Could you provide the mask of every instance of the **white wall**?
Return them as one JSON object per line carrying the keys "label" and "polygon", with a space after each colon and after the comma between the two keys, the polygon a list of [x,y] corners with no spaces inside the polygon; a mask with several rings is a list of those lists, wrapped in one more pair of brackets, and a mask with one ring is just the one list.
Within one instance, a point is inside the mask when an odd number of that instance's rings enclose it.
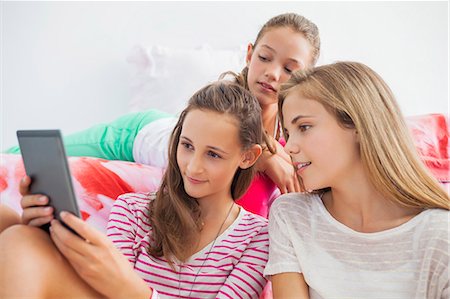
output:
{"label": "white wall", "polygon": [[319,26],[322,40],[322,55],[319,64],[342,60],[354,60],[363,62],[375,69],[390,85],[396,95],[405,114],[411,115],[435,112],[448,114],[448,2],[195,2],[7,2],[1,1],[1,150],[16,143],[15,134],[16,129],[39,128],[61,128],[64,133],[70,133],[100,122],[109,121],[126,112],[130,98],[130,77],[126,58],[135,44],[153,44],[188,48],[207,43],[216,48],[236,48],[253,41],[258,30],[265,21],[277,14],[290,11],[305,15]]}

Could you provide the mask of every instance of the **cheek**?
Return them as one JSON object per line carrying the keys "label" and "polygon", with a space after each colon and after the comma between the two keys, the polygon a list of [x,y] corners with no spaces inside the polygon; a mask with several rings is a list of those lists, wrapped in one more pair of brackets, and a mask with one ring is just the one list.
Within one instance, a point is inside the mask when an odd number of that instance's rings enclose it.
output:
{"label": "cheek", "polygon": [[291,75],[284,72],[283,73],[282,75],[281,75],[279,83],[282,84],[280,83],[284,83],[290,79]]}
{"label": "cheek", "polygon": [[186,164],[186,155],[184,155],[182,151],[179,148],[177,151],[176,158],[178,166],[181,169],[183,169],[185,164]]}

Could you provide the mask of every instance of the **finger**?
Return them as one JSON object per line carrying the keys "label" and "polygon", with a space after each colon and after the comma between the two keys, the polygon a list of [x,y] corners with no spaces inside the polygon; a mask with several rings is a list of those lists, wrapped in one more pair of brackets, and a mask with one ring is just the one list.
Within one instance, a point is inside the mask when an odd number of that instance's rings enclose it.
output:
{"label": "finger", "polygon": [[73,251],[80,255],[84,256],[87,255],[88,250],[87,245],[89,245],[87,241],[82,239],[65,227],[64,227],[60,221],[55,219],[51,221],[51,230],[55,238],[60,242],[61,246],[65,251],[65,254],[69,254]]}
{"label": "finger", "polygon": [[299,178],[296,173],[295,175],[294,173],[295,192],[299,192],[303,191],[301,189],[300,180],[299,182]]}
{"label": "finger", "polygon": [[[27,224],[31,224],[31,222],[35,219],[37,219],[43,217],[53,217],[53,211],[54,211],[53,207],[47,206],[49,207],[32,207],[24,209],[22,215],[22,223]],[[40,222],[39,219],[38,222]]]}
{"label": "finger", "polygon": [[60,215],[62,220],[75,231],[83,238],[89,242],[93,244],[100,244],[106,237],[101,233],[95,229],[91,227],[85,222],[81,219],[70,213],[64,211],[60,213]]}
{"label": "finger", "polygon": [[19,185],[19,191],[21,195],[25,195],[29,194],[29,186],[31,182],[31,178],[29,176],[25,176],[20,180]]}
{"label": "finger", "polygon": [[62,254],[66,257],[69,262],[73,267],[78,262],[76,261],[82,260],[82,255],[80,254],[69,246],[67,246],[63,239],[62,240],[59,236],[55,231],[55,227],[53,222],[50,228],[50,235],[55,245]]}
{"label": "finger", "polygon": [[45,196],[40,194],[36,194],[34,195],[24,195],[21,200],[21,206],[24,210],[25,209],[29,207],[40,206],[44,206],[48,204],[50,202],[49,201],[48,197]]}
{"label": "finger", "polygon": [[54,219],[54,217],[52,214],[51,216],[43,217],[36,218],[29,221],[28,225],[38,227],[48,223],[51,222],[52,219]]}
{"label": "finger", "polygon": [[287,193],[295,192],[295,184],[293,180],[292,180],[288,182],[287,187]]}
{"label": "finger", "polygon": [[282,194],[286,194],[287,193],[287,189],[286,186],[282,185],[283,186],[278,186],[281,193]]}

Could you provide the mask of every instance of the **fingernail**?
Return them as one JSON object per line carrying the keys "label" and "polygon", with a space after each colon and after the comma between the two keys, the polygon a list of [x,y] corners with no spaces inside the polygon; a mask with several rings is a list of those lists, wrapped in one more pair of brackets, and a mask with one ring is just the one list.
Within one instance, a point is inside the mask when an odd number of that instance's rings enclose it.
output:
{"label": "fingernail", "polygon": [[68,217],[68,213],[64,211],[63,210],[60,214],[60,216],[63,220],[64,219]]}
{"label": "fingernail", "polygon": [[41,196],[41,198],[40,196],[38,200],[41,202],[46,202],[46,197],[45,196]]}

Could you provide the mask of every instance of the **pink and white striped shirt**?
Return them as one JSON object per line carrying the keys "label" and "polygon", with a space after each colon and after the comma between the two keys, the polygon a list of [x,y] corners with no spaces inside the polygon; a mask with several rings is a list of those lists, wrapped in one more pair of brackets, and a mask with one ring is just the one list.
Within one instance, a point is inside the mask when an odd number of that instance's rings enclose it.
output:
{"label": "pink and white striped shirt", "polygon": [[155,257],[148,254],[147,249],[152,241],[152,229],[149,223],[148,214],[149,214],[148,205],[153,196],[147,194],[132,193],[122,195],[116,200],[110,215],[107,232],[109,237],[118,248],[130,261],[139,275],[157,292],[157,298],[258,298],[266,282],[263,276],[263,271],[268,259],[268,236],[267,219],[251,213],[241,207],[238,217],[217,239],[213,247],[209,244],[189,258],[181,267],[177,265],[175,272],[163,257]]}

